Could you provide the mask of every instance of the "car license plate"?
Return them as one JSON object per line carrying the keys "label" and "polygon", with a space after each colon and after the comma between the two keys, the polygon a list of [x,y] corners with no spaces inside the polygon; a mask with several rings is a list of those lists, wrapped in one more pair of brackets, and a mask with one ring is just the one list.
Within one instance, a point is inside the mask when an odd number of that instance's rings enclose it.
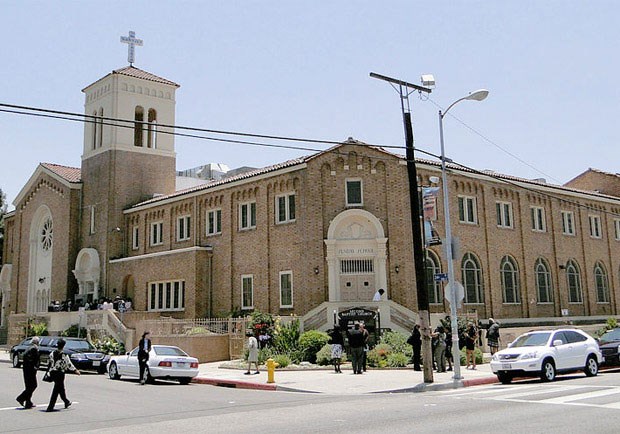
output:
{"label": "car license plate", "polygon": [[511,369],[512,367],[510,363],[502,363],[502,369]]}
{"label": "car license plate", "polygon": [[95,368],[96,367],[100,366],[100,361],[93,361],[92,364]]}
{"label": "car license plate", "polygon": [[186,362],[178,362],[176,363],[177,367],[182,368],[184,368],[186,366]]}

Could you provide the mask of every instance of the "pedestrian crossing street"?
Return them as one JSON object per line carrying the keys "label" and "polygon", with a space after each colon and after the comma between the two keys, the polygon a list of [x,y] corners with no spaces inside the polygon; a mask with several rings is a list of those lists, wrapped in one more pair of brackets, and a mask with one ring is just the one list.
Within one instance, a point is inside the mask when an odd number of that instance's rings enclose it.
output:
{"label": "pedestrian crossing street", "polygon": [[443,395],[457,399],[487,400],[526,403],[592,407],[620,410],[620,386],[600,386],[557,384],[549,384],[543,383],[530,385],[499,385],[479,386],[470,388],[451,390],[439,392]]}

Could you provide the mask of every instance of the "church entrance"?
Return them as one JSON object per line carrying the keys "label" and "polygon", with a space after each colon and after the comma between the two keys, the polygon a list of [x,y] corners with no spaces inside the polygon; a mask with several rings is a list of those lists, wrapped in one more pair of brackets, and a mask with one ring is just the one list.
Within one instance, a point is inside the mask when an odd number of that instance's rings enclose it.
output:
{"label": "church entrance", "polygon": [[374,263],[373,259],[340,259],[340,285],[341,301],[371,301],[376,290],[375,285]]}
{"label": "church entrance", "polygon": [[378,288],[388,289],[386,268],[387,252],[386,246],[387,242],[381,223],[373,214],[361,209],[350,209],[341,213],[331,222],[325,242],[327,249],[329,296],[329,301],[340,301],[369,302]]}

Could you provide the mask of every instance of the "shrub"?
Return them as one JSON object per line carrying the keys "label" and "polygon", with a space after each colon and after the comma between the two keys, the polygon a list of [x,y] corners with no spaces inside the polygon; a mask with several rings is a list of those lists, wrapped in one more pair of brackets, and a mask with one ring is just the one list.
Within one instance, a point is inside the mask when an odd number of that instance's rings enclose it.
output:
{"label": "shrub", "polygon": [[[476,363],[477,364],[482,364],[483,362],[483,354],[480,348],[476,347],[474,351],[474,355]],[[465,366],[466,364],[466,359],[465,354],[466,356],[466,351],[464,348],[460,353],[460,362],[461,366]]]}
{"label": "shrub", "polygon": [[298,364],[303,360],[304,356],[304,351],[300,349],[296,349],[287,352],[286,355],[288,355],[291,360],[293,364]]}
{"label": "shrub", "polygon": [[[325,366],[332,364],[331,349],[331,345],[326,343],[316,355],[316,362],[318,365]],[[345,363],[347,359],[346,360],[346,355],[343,351],[340,361],[341,363]]]}
{"label": "shrub", "polygon": [[48,328],[47,330],[47,325],[45,322],[41,322],[37,323],[32,322],[28,324],[27,335],[28,336],[45,336],[49,335]]}
{"label": "shrub", "polygon": [[284,354],[278,354],[273,357],[273,358],[275,362],[279,364],[279,368],[285,368],[292,363],[291,359],[288,355]]}
{"label": "shrub", "polygon": [[382,335],[380,340],[380,344],[385,344],[390,347],[392,352],[397,353],[402,353],[410,358],[412,355],[412,347],[406,342],[408,337],[400,332],[392,331],[387,331]]}
{"label": "shrub", "polygon": [[273,315],[267,313],[263,313],[257,310],[250,315],[250,320],[248,324],[248,328],[253,329],[255,333],[264,330],[271,335],[273,334],[273,330],[274,320]]}
{"label": "shrub", "polygon": [[389,355],[393,353],[392,349],[390,345],[384,343],[380,343],[367,353],[367,364],[372,367],[378,367],[380,368],[388,366],[387,360]]}
{"label": "shrub", "polygon": [[62,332],[61,331],[61,336],[66,337],[77,337],[86,338],[87,334],[87,330],[85,328],[81,327],[80,328],[78,324],[73,324],[67,329]]}
{"label": "shrub", "polygon": [[288,353],[300,349],[299,340],[300,336],[299,329],[299,320],[297,319],[286,325],[281,325],[281,324],[278,318],[275,323],[272,341],[272,345],[279,353]]}
{"label": "shrub", "polygon": [[403,353],[392,353],[388,355],[386,360],[387,366],[392,367],[406,367],[410,359],[408,356]]}
{"label": "shrub", "polygon": [[305,332],[300,336],[299,341],[300,348],[304,354],[304,359],[312,363],[315,363],[317,354],[324,345],[328,343],[329,339],[328,334],[324,332],[316,330],[310,330]]}
{"label": "shrub", "polygon": [[106,337],[102,339],[95,339],[92,343],[98,350],[107,354],[115,355],[116,354],[125,354],[125,347],[123,343],[118,341],[112,337]]}
{"label": "shrub", "polygon": [[212,334],[212,332],[206,328],[199,326],[195,326],[197,327],[193,327],[185,332],[185,334],[189,336],[198,335],[205,335]]}
{"label": "shrub", "polygon": [[616,319],[617,318],[611,317],[607,319],[606,324],[603,328],[600,329],[595,332],[595,337],[599,337],[601,336],[607,331],[618,327],[618,323]]}

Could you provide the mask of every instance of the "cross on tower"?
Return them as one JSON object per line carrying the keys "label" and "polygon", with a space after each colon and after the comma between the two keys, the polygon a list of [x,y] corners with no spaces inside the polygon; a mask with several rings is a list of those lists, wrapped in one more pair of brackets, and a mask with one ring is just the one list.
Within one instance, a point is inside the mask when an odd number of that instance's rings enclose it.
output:
{"label": "cross on tower", "polygon": [[132,67],[135,60],[135,46],[142,46],[144,42],[140,39],[135,38],[135,31],[129,31],[129,37],[121,36],[120,41],[129,45],[128,50],[128,61]]}

